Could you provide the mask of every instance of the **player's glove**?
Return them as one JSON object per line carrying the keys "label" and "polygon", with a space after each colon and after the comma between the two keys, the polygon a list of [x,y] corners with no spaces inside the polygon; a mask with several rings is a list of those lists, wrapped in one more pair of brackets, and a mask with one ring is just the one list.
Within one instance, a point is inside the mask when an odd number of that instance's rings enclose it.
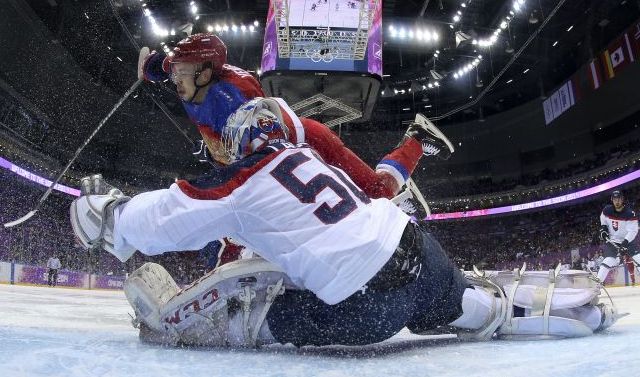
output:
{"label": "player's glove", "polygon": [[153,51],[149,53],[149,49],[147,47],[143,47],[140,52],[139,63],[138,78],[146,81],[155,82],[160,82],[169,78],[169,74],[164,71],[162,67],[163,61],[166,56],[163,52]]}
{"label": "player's glove", "polygon": [[619,245],[618,249],[621,254],[626,254],[628,251],[629,245],[629,241],[626,239],[624,239]]}
{"label": "player's glove", "polygon": [[71,203],[70,212],[71,224],[77,239],[85,249],[92,249],[100,247],[114,255],[124,262],[136,251],[131,247],[123,247],[116,252],[114,244],[114,223],[115,217],[114,212],[117,207],[127,202],[130,198],[117,189],[106,183],[100,174],[81,179],[81,191],[82,195]]}
{"label": "player's glove", "polygon": [[606,225],[602,225],[598,233],[598,235],[599,239],[603,242],[607,242],[609,241],[609,237],[608,228]]}

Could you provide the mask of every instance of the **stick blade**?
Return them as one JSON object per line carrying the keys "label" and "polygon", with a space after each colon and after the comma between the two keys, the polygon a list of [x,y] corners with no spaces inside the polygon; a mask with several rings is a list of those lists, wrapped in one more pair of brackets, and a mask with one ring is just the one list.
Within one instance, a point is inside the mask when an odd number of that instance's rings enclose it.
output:
{"label": "stick blade", "polygon": [[16,220],[9,222],[5,223],[4,226],[5,228],[9,228],[20,224],[26,221],[36,214],[37,210],[32,210],[22,217]]}

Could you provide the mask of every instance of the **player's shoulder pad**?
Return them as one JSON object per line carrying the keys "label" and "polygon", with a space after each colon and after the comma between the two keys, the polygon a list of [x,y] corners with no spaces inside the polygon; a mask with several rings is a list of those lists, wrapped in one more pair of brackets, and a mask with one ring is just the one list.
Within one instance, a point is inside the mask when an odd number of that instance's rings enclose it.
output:
{"label": "player's shoulder pad", "polygon": [[638,220],[638,217],[635,211],[625,205],[624,209],[620,212],[616,212],[613,205],[608,205],[604,208],[603,213],[605,216],[615,220],[631,221]]}

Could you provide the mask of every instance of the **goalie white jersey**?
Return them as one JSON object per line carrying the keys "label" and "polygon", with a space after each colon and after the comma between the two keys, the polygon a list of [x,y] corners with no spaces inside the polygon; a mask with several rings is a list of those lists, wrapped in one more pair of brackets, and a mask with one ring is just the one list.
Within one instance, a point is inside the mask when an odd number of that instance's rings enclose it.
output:
{"label": "goalie white jersey", "polygon": [[409,218],[388,199],[369,199],[340,169],[326,165],[309,147],[277,144],[192,182],[179,181],[167,189],[145,193],[137,196],[115,212],[115,252],[132,246],[148,255],[171,251],[200,249],[211,241],[228,236],[251,248],[259,251],[262,257],[280,266],[295,283],[312,291],[327,304],[335,304],[350,296],[374,276],[389,259],[396,249]]}

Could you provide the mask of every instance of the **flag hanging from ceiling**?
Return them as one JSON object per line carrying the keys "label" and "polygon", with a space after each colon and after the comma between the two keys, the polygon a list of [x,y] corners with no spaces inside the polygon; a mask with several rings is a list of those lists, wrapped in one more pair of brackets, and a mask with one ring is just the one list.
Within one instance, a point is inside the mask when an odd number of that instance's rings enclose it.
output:
{"label": "flag hanging from ceiling", "polygon": [[627,66],[635,61],[634,51],[631,46],[631,42],[628,33],[625,33],[610,44],[607,49],[603,51],[602,56],[603,64],[605,68],[606,77],[609,79],[613,78],[623,70]]}
{"label": "flag hanging from ceiling", "polygon": [[602,71],[601,67],[598,60],[594,59],[587,65],[587,74],[590,80],[591,88],[595,90],[601,86],[603,80]]}

